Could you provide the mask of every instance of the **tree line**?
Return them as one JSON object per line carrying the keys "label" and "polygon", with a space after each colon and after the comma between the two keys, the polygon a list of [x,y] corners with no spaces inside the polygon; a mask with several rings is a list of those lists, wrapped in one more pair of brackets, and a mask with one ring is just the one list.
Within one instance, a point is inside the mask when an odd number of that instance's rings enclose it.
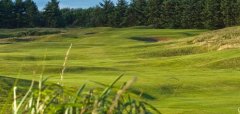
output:
{"label": "tree line", "polygon": [[55,0],[52,0],[48,2],[43,10],[39,11],[39,10],[36,4],[33,0],[15,0],[14,2],[11,0],[0,0],[0,28],[10,28],[33,27],[74,27],[78,26],[85,27],[97,27],[101,26],[118,27],[141,26],[149,26],[157,28],[196,28],[215,29],[238,25],[240,24],[240,0],[131,0],[129,3],[125,0],[118,0],[115,5],[111,0],[104,0],[96,6],[85,9],[79,8],[76,9],[68,8],[59,9],[59,1]]}

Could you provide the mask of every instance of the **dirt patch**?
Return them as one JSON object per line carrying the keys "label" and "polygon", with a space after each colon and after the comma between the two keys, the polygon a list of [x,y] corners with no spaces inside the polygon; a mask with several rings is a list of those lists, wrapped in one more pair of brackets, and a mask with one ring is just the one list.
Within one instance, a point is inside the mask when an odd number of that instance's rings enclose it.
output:
{"label": "dirt patch", "polygon": [[156,42],[160,42],[169,41],[170,39],[170,38],[156,37],[132,37],[128,39],[130,39],[140,41],[152,43]]}
{"label": "dirt patch", "polygon": [[238,44],[225,44],[227,45],[223,45],[218,48],[218,51],[225,50],[225,49],[229,49],[240,48],[240,45]]}
{"label": "dirt patch", "polygon": [[158,37],[153,38],[155,39],[159,42],[170,41],[171,39],[172,38],[168,38]]}

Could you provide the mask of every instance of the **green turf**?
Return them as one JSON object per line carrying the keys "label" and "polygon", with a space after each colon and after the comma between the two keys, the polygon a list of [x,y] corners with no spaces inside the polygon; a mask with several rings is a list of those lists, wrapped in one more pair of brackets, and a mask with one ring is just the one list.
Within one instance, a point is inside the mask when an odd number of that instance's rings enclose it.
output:
{"label": "green turf", "polygon": [[[26,31],[29,29],[19,30],[0,30],[3,38],[0,41],[0,75],[5,76],[26,79],[35,79],[37,80],[42,71],[42,66],[45,66],[44,76],[53,76],[50,81],[58,82],[60,78],[60,74],[66,51],[71,43],[73,44],[67,64],[67,68],[64,77],[64,85],[74,87],[85,82],[92,84],[91,80],[107,84],[114,80],[120,74],[125,73],[125,77],[120,81],[124,82],[134,76],[138,76],[138,81],[133,88],[139,91],[143,91],[147,95],[143,95],[144,99],[156,106],[163,114],[236,114],[239,106],[240,108],[240,61],[240,49],[233,49],[218,51],[203,45],[199,45],[192,42],[195,38],[194,36],[207,31],[207,30],[156,29],[132,28],[124,28],[120,29],[108,28],[102,28],[80,28],[58,29],[63,32],[55,34],[36,36],[26,36],[25,40],[29,38],[34,40],[26,40],[20,41],[3,37],[6,36],[13,36],[19,32]],[[46,60],[43,62],[44,55],[46,55]]]}

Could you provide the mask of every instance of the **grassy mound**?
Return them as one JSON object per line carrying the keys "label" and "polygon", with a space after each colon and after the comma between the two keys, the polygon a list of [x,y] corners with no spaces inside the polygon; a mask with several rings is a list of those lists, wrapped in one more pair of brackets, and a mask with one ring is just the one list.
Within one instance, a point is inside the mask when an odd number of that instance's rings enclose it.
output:
{"label": "grassy mound", "polygon": [[[8,41],[9,44],[4,43],[4,39],[0,39],[0,75],[18,77],[18,72],[21,67],[20,78],[32,80],[33,79],[38,80],[42,67],[45,66],[44,76],[54,76],[48,81],[53,82],[57,82],[59,77],[59,72],[61,71],[65,54],[71,42],[73,44],[65,72],[64,85],[70,88],[78,88],[77,86],[87,82],[99,82],[103,85],[110,84],[116,77],[114,76],[125,73],[125,77],[115,86],[118,87],[132,76],[137,76],[138,80],[129,91],[135,95],[140,95],[143,100],[148,102],[165,114],[175,114],[179,113],[190,114],[198,113],[221,114],[219,113],[235,114],[239,105],[240,100],[239,83],[240,83],[239,58],[240,49],[229,49],[225,48],[220,51],[216,51],[222,46],[224,46],[223,42],[227,44],[233,44],[238,45],[238,33],[239,27],[235,27],[219,30],[206,32],[206,30],[178,29],[121,28],[109,28],[102,27],[98,28],[78,28],[56,29],[65,33],[37,36],[41,38],[30,42],[26,41],[17,42],[13,41]],[[0,30],[2,34],[15,34],[26,30]],[[149,38],[168,38],[167,41],[148,42]],[[43,60],[43,55],[46,55],[45,62]],[[91,84],[86,87],[92,88]],[[36,75],[32,76],[34,70]]]}
{"label": "grassy mound", "polygon": [[216,69],[216,68],[219,69],[240,69],[240,57],[236,57],[234,58],[229,58],[221,60],[208,64],[207,66],[211,68]]}
{"label": "grassy mound", "polygon": [[151,51],[141,54],[144,57],[165,57],[180,56],[189,55],[202,53],[206,52],[206,49],[203,48],[198,46],[192,46],[188,47],[182,47],[178,48],[174,47],[176,48],[171,48],[162,50],[156,51],[151,52]]}
{"label": "grassy mound", "polygon": [[58,29],[48,28],[41,29],[43,28],[28,28],[24,29],[10,29],[12,30],[7,29],[3,29],[1,30],[0,39],[3,38],[1,39],[5,38],[18,37],[35,36],[38,36],[49,35],[62,33],[62,30]]}
{"label": "grassy mound", "polygon": [[236,48],[240,48],[240,27],[229,27],[231,28],[220,29],[222,30],[217,30],[206,33],[202,35],[196,36],[192,43],[200,45],[202,45],[211,49],[218,50],[231,49]]}
{"label": "grassy mound", "polygon": [[17,37],[32,36],[40,36],[45,35],[58,34],[62,32],[58,30],[43,30],[39,29],[41,30],[29,30],[17,33],[16,35]]}

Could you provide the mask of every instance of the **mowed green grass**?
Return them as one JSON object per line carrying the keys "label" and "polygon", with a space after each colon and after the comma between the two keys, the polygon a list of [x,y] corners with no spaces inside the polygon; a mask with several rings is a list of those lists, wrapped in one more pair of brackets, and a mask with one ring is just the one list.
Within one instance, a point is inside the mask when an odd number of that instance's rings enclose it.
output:
{"label": "mowed green grass", "polygon": [[[94,87],[94,81],[99,82],[107,85],[123,72],[125,76],[119,83],[119,85],[135,76],[139,78],[133,87],[135,91],[144,92],[143,99],[151,103],[155,106],[164,114],[236,114],[240,105],[240,49],[231,49],[219,51],[210,50],[206,47],[189,42],[195,39],[192,37],[208,31],[206,30],[156,29],[132,28],[124,28],[120,29],[112,28],[70,28],[68,29],[59,29],[63,33],[34,37],[29,36],[25,38],[32,38],[36,39],[32,41],[26,41],[16,42],[10,39],[0,39],[0,75],[5,76],[31,80],[32,79],[37,80],[42,72],[42,67],[45,66],[45,70],[43,72],[44,76],[52,76],[51,81],[56,82],[60,81],[60,75],[66,52],[71,43],[73,44],[67,63],[67,67],[64,76],[64,85],[71,87],[79,87],[79,84],[86,83],[90,86]],[[29,29],[19,30],[0,30],[1,34],[6,35],[10,34],[13,36],[19,31],[25,31]],[[44,55],[47,58],[43,61]],[[157,38],[158,42],[154,42]],[[154,38],[154,40],[147,40]]]}

